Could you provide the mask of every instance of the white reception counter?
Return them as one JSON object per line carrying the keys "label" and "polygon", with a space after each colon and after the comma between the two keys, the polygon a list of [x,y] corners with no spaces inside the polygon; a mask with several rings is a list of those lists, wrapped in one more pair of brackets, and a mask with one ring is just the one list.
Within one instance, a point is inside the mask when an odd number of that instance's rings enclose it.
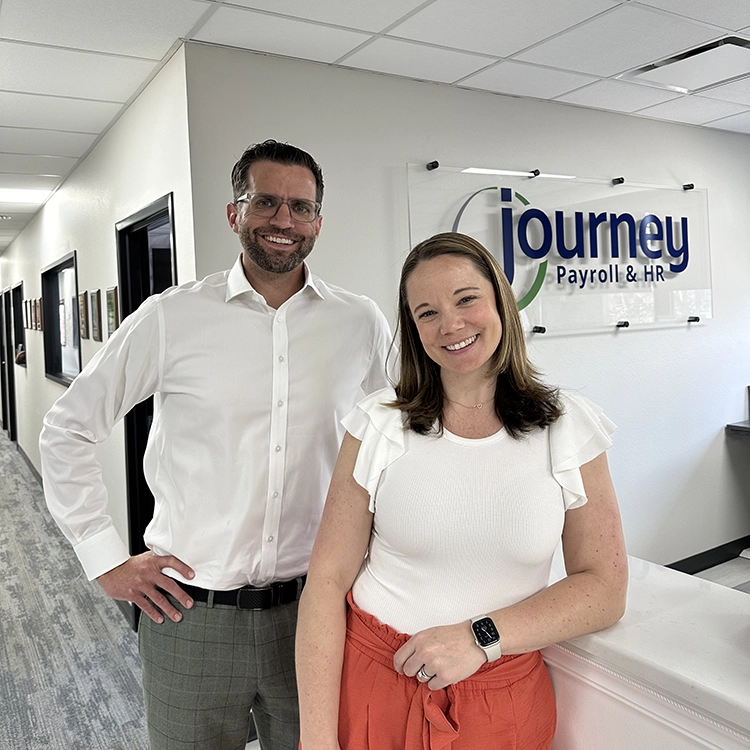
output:
{"label": "white reception counter", "polygon": [[750,750],[750,595],[714,583],[631,557],[627,613],[619,623],[603,632],[577,638],[543,650],[555,686],[558,708],[558,728],[552,750],[692,750],[699,747],[726,750]]}

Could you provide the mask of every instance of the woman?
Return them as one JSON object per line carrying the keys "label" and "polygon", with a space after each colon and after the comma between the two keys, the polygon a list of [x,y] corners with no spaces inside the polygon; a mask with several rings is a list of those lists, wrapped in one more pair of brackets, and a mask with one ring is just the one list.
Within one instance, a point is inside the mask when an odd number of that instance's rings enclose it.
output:
{"label": "woman", "polygon": [[[406,258],[399,291],[401,374],[397,386],[369,396],[343,421],[347,431],[337,462],[300,607],[296,649],[300,697],[302,750],[409,750],[413,748],[464,750],[549,748],[555,727],[554,697],[539,648],[607,627],[623,616],[628,569],[617,504],[605,456],[613,426],[595,405],[579,396],[561,394],[541,384],[527,358],[522,328],[511,288],[497,262],[478,242],[462,234],[444,233],[422,242]],[[551,559],[561,537],[568,577],[548,587]]]}

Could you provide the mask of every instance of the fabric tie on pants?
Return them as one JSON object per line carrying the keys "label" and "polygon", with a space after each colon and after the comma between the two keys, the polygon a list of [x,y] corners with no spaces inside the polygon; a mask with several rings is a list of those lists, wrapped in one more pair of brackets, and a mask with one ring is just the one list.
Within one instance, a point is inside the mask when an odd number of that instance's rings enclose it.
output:
{"label": "fabric tie on pants", "polygon": [[[497,738],[512,739],[509,747],[546,747],[554,732],[555,719],[554,698],[548,676],[539,652],[508,656],[484,665],[473,675],[458,683],[439,690],[429,690],[427,684],[394,672],[393,655],[411,637],[396,631],[357,607],[349,593],[346,644],[342,684],[340,734],[348,750],[450,750],[467,747],[478,750],[498,747]],[[532,734],[528,741],[521,738],[516,746],[516,735]],[[526,721],[525,712],[532,715],[531,721]],[[519,731],[516,725],[519,721],[525,724]]]}
{"label": "fabric tie on pants", "polygon": [[407,723],[407,736],[416,737],[421,734],[423,750],[444,750],[450,747],[459,734],[460,727],[454,710],[455,704],[450,687],[437,691],[430,690],[424,683],[420,683],[410,705]]}

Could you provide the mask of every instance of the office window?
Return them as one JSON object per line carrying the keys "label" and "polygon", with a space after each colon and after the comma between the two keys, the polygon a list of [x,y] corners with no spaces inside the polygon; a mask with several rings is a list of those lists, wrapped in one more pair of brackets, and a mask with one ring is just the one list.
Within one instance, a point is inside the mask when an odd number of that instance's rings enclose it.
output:
{"label": "office window", "polygon": [[42,271],[42,312],[46,377],[66,385],[70,384],[81,370],[76,255],[74,251]]}

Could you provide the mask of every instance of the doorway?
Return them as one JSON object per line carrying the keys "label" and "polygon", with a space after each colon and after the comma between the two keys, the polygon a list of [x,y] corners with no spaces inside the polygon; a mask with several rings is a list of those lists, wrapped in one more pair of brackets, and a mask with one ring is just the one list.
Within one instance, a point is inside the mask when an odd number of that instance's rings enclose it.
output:
{"label": "doorway", "polygon": [[[138,308],[147,297],[160,293],[177,283],[172,193],[170,193],[116,224],[120,316],[121,320]],[[153,416],[153,397],[148,398],[134,407],[124,418],[125,437],[129,546],[130,555],[137,555],[147,550],[142,539],[144,532],[153,515],[154,499],[145,479],[143,468],[143,459]],[[140,610],[135,604],[118,601],[132,627],[137,630]]]}
{"label": "doorway", "polygon": [[14,360],[12,294],[11,289],[9,288],[2,292],[2,345],[1,349],[2,365],[2,377],[0,378],[2,386],[3,427],[7,431],[9,440],[16,441],[17,435]]}

